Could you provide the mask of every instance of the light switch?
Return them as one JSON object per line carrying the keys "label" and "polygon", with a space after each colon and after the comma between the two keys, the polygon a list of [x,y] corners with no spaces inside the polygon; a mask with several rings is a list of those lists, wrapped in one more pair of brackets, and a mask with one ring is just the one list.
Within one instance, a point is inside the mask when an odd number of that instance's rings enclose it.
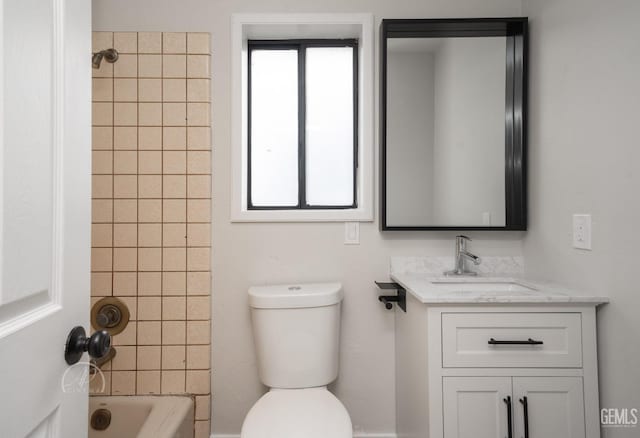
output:
{"label": "light switch", "polygon": [[345,231],[344,244],[357,245],[359,244],[359,222],[345,222]]}
{"label": "light switch", "polygon": [[573,247],[579,249],[590,250],[592,249],[591,236],[591,214],[573,214]]}

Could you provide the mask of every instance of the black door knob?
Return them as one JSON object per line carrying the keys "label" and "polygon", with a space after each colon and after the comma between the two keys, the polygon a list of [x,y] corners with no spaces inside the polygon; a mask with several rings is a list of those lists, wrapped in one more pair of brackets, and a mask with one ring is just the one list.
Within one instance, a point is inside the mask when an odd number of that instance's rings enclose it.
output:
{"label": "black door knob", "polygon": [[67,339],[65,350],[65,361],[70,365],[77,363],[80,359],[84,352],[88,352],[89,356],[95,359],[100,359],[108,353],[111,347],[111,336],[107,331],[103,330],[94,332],[91,336],[87,338],[86,333],[83,327],[77,326],[72,329]]}

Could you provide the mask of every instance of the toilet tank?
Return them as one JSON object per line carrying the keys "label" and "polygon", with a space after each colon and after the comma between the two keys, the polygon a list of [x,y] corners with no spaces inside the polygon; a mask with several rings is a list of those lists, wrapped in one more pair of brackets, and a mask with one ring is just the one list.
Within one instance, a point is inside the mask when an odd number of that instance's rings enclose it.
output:
{"label": "toilet tank", "polygon": [[249,288],[249,301],[255,345],[258,362],[259,377],[264,384],[272,388],[304,388],[324,386],[336,379],[338,372],[340,321],[340,307],[343,296],[341,283],[315,283],[309,284],[258,286]]}

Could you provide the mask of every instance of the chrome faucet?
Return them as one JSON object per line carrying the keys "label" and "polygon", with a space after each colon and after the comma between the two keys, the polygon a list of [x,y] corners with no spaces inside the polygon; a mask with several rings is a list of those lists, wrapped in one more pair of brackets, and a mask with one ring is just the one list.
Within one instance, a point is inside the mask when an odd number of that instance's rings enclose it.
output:
{"label": "chrome faucet", "polygon": [[443,275],[450,276],[474,276],[478,274],[476,272],[465,269],[465,260],[468,259],[472,261],[475,265],[479,265],[481,262],[481,258],[467,251],[466,246],[466,241],[472,241],[469,237],[462,235],[458,235],[456,239],[455,266],[453,270],[445,271]]}

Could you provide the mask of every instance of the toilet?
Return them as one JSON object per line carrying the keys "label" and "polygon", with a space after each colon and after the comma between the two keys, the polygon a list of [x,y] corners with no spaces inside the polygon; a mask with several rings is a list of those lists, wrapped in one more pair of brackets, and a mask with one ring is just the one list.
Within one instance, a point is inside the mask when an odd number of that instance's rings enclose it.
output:
{"label": "toilet", "polygon": [[338,373],[340,318],[340,308],[343,295],[341,283],[316,283],[310,284],[263,286],[249,288],[249,301],[260,380],[271,389],[255,403],[247,415],[242,426],[241,438],[352,438],[352,424],[345,406],[325,387],[337,378]]}

